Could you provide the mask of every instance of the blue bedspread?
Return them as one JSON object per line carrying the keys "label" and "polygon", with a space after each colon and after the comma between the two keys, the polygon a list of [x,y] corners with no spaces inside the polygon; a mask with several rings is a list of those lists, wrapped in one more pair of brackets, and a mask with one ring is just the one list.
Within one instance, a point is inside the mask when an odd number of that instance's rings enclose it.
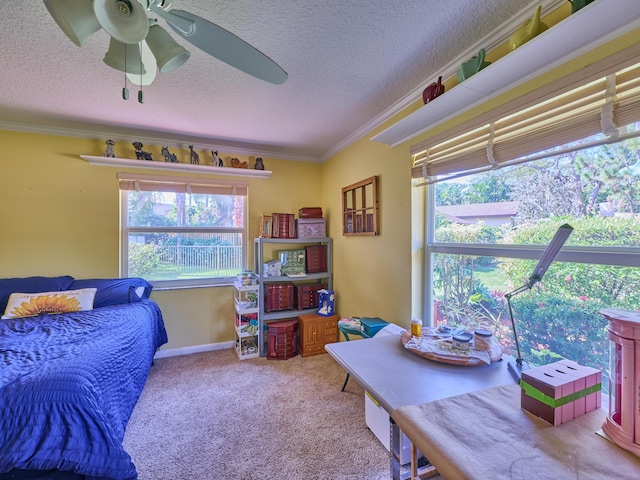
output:
{"label": "blue bedspread", "polygon": [[140,302],[98,308],[91,311],[16,319],[0,320],[0,474],[14,469],[35,470],[55,469],[75,473],[86,478],[117,479],[137,479],[136,467],[122,445],[126,426],[146,380],[156,349],[168,340],[159,306],[149,299]]}

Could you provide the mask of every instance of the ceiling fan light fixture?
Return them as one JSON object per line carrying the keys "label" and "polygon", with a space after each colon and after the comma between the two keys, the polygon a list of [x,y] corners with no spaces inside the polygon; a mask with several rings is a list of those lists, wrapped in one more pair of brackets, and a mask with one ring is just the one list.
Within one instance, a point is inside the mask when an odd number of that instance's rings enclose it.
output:
{"label": "ceiling fan light fixture", "polygon": [[101,28],[101,26],[94,12],[93,5],[91,1],[80,2],[73,0],[44,0],[44,3],[50,14],[67,37],[77,46],[81,46],[89,36]]}
{"label": "ceiling fan light fixture", "polygon": [[100,24],[109,35],[119,41],[126,44],[135,44],[144,40],[148,33],[149,28],[145,8],[136,0],[93,0],[93,6],[94,12]]}
{"label": "ceiling fan light fixture", "polygon": [[143,66],[139,44],[126,44],[119,41],[112,37],[110,40],[109,48],[103,60],[105,64],[117,70],[127,73],[138,75],[145,75],[146,71]]}
{"label": "ceiling fan light fixture", "polygon": [[184,64],[190,58],[190,52],[185,49],[177,43],[165,29],[156,24],[149,27],[149,32],[146,38],[146,41],[156,59],[159,71],[165,73],[172,71]]}
{"label": "ceiling fan light fixture", "polygon": [[141,55],[143,66],[145,73],[141,75],[139,74],[126,73],[128,80],[135,85],[140,86],[147,86],[152,84],[155,78],[157,73],[156,60],[146,41],[142,41],[141,44]]}

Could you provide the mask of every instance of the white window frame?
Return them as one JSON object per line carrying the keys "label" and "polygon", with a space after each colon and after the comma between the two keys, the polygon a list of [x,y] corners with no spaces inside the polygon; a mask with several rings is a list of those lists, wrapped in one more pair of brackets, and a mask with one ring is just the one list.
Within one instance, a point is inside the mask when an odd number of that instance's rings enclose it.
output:
{"label": "white window frame", "polygon": [[[428,184],[424,208],[427,213],[424,217],[425,245],[423,285],[423,310],[425,323],[433,326],[433,255],[437,253],[460,255],[468,255],[538,260],[548,245],[517,245],[449,243],[435,242],[435,192],[436,184]],[[603,247],[569,246],[565,245],[555,258],[554,262],[569,262],[587,264],[598,264],[616,266],[640,267],[640,248],[634,247]]]}
{"label": "white window frame", "polygon": [[[248,236],[249,232],[248,223],[249,218],[248,197],[248,184],[244,182],[232,182],[199,178],[162,176],[141,174],[119,173],[118,178],[121,184],[120,193],[120,276],[128,276],[129,234],[143,233],[240,233],[242,237],[242,263],[241,270],[246,269],[248,264],[249,245]],[[227,194],[240,196],[244,198],[243,215],[243,227],[171,227],[167,226],[157,227],[133,227],[126,224],[128,216],[128,192],[133,190],[121,187],[128,182],[146,182],[150,184],[164,185],[163,189],[149,191],[167,192],[167,185],[175,185],[175,192],[216,194]],[[149,280],[156,290],[205,287],[228,285],[234,284],[235,277],[223,277],[197,278],[175,280]]]}

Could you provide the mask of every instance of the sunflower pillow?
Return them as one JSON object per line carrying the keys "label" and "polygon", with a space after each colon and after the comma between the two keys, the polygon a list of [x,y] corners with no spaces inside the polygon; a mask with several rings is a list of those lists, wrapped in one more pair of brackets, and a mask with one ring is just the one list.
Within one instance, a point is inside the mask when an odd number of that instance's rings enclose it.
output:
{"label": "sunflower pillow", "polygon": [[95,288],[87,288],[85,289],[35,293],[12,293],[9,298],[5,312],[2,319],[36,316],[45,313],[54,314],[88,310],[93,310],[93,304],[97,289]]}

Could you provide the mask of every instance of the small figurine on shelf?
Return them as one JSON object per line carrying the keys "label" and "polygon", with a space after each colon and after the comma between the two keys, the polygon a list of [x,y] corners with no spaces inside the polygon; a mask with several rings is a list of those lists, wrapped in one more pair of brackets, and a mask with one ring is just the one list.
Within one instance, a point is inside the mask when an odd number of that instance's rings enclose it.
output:
{"label": "small figurine on shelf", "polygon": [[115,143],[113,140],[109,139],[105,141],[106,145],[107,145],[103,154],[104,157],[108,157],[115,158],[116,156],[113,148]]}
{"label": "small figurine on shelf", "polygon": [[234,158],[231,159],[231,166],[234,168],[239,168],[248,169],[248,165],[246,161],[241,162],[239,159],[234,157]]}
{"label": "small figurine on shelf", "polygon": [[254,169],[259,170],[263,170],[265,169],[264,165],[263,160],[261,157],[257,157],[254,165]]}
{"label": "small figurine on shelf", "polygon": [[491,62],[485,60],[486,50],[481,48],[479,51],[478,55],[474,56],[469,60],[462,63],[456,74],[457,79],[459,83],[461,83],[470,77],[491,64]]}
{"label": "small figurine on shelf", "polygon": [[545,23],[541,21],[541,4],[536,9],[532,19],[520,25],[508,40],[508,48],[512,51],[521,46],[535,37],[548,29],[548,27]]}
{"label": "small figurine on shelf", "polygon": [[572,14],[578,11],[594,1],[595,0],[569,0],[569,1],[572,5]]}
{"label": "small figurine on shelf", "polygon": [[424,104],[426,104],[433,100],[444,93],[446,87],[442,83],[442,76],[439,76],[437,83],[435,82],[427,86],[423,92],[423,100]]}
{"label": "small figurine on shelf", "polygon": [[193,145],[189,145],[190,153],[190,160],[191,164],[199,164],[199,155],[193,149]]}
{"label": "small figurine on shelf", "polygon": [[145,160],[152,161],[152,154],[148,152],[143,151],[142,149],[144,145],[142,143],[138,142],[133,142],[132,145],[133,145],[135,149],[136,159],[141,160]]}
{"label": "small figurine on shelf", "polygon": [[218,152],[216,151],[211,151],[213,159],[213,166],[219,167],[223,167],[224,166],[223,161],[218,155]]}
{"label": "small figurine on shelf", "polygon": [[178,163],[177,158],[175,154],[170,153],[167,146],[162,146],[161,149],[162,156],[164,157],[165,162]]}

